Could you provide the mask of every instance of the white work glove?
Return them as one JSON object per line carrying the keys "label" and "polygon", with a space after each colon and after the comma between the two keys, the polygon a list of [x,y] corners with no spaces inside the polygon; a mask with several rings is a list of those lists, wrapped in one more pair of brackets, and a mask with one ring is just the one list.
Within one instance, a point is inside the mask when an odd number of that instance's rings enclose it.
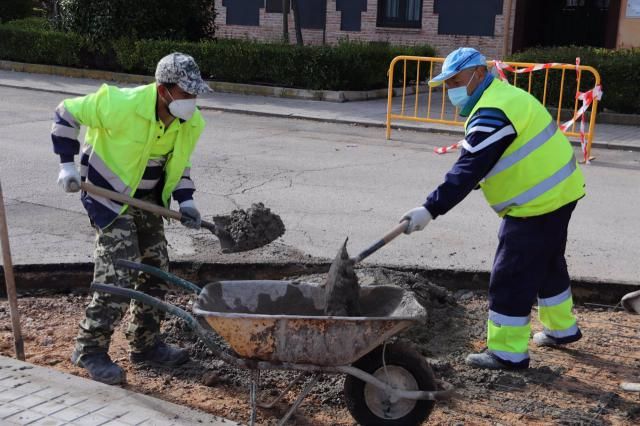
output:
{"label": "white work glove", "polygon": [[409,224],[404,232],[405,234],[409,234],[415,231],[419,231],[424,229],[432,218],[432,217],[428,210],[424,206],[420,206],[415,208],[408,211],[401,217],[400,222],[404,220],[409,220]]}
{"label": "white work glove", "polygon": [[179,210],[182,215],[181,222],[186,227],[194,229],[199,229],[201,225],[201,216],[195,205],[194,200],[188,200],[181,203],[180,204]]}
{"label": "white work glove", "polygon": [[78,192],[80,189],[81,178],[79,173],[74,162],[68,162],[66,163],[61,163],[57,182],[59,186],[61,186],[65,192]]}

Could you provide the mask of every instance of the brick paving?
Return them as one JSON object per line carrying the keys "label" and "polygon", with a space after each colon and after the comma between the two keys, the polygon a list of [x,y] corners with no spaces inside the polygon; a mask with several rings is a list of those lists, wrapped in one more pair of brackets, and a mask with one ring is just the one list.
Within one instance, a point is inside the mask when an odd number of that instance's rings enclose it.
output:
{"label": "brick paving", "polygon": [[198,425],[233,426],[237,423],[202,412],[117,387],[107,385],[90,380],[5,357],[0,357],[0,424],[4,425],[73,426],[92,426],[103,425],[114,426],[151,425],[158,426],[181,425]]}

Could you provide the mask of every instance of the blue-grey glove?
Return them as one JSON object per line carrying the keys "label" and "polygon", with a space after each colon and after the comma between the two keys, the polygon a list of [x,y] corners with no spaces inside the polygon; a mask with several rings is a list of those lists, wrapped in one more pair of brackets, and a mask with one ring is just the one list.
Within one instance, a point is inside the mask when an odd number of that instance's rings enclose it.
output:
{"label": "blue-grey glove", "polygon": [[188,200],[181,203],[179,210],[182,215],[181,222],[186,227],[194,229],[199,229],[201,226],[201,216],[195,205],[194,200]]}

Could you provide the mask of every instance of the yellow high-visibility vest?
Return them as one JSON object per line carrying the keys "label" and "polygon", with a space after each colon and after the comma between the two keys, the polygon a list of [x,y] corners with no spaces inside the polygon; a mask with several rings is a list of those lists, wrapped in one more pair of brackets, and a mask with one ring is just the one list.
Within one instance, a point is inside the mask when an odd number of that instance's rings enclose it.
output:
{"label": "yellow high-visibility vest", "polygon": [[[490,205],[499,216],[529,217],[549,213],[584,196],[584,178],[577,164],[573,149],[565,135],[560,131],[544,106],[530,94],[505,82],[495,79],[484,92],[470,113],[470,118],[480,108],[495,108],[503,111],[513,125],[518,136],[505,151],[497,163],[480,184],[486,199]],[[464,129],[468,130],[469,118]]]}
{"label": "yellow high-visibility vest", "polygon": [[[103,84],[98,91],[85,96],[64,100],[64,106],[80,124],[87,126],[85,141],[92,149],[91,155],[108,169],[106,178],[126,195],[133,196],[141,180],[149,159],[155,139],[157,89],[155,83],[133,88],[119,88]],[[165,207],[169,206],[171,194],[180,180],[185,169],[190,166],[190,157],[205,126],[205,121],[198,109],[189,120],[181,123],[172,152],[168,156],[165,166],[164,185],[162,192],[162,200]],[[119,213],[126,211],[126,204]]]}

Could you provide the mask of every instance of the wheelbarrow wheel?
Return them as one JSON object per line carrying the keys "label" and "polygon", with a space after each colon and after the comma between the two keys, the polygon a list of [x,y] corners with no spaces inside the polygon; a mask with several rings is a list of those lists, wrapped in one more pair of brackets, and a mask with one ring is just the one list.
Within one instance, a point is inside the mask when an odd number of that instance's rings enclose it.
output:
{"label": "wheelbarrow wheel", "polygon": [[[428,418],[434,406],[434,401],[401,399],[392,402],[384,391],[353,376],[349,375],[345,378],[344,395],[348,410],[356,421],[363,426],[375,425],[394,426],[401,426],[419,425]],[[435,378],[431,369],[423,356],[409,346],[404,344],[395,343],[386,345],[384,349],[384,364],[383,360],[383,345],[377,348],[354,363],[353,366],[373,375],[378,379],[393,386],[401,387],[407,390],[436,390]]]}

